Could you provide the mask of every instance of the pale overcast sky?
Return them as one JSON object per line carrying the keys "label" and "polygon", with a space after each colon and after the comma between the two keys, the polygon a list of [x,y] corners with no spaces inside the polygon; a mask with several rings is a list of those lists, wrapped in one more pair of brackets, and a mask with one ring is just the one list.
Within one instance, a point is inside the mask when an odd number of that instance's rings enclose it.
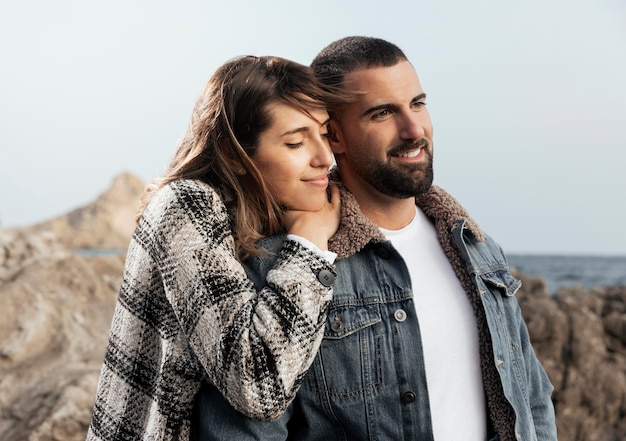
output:
{"label": "pale overcast sky", "polygon": [[367,0],[269,1],[55,0],[0,0],[0,221],[3,227],[24,226],[49,219],[93,201],[123,171],[134,173],[146,182],[162,172],[186,127],[194,102],[209,76],[222,63],[238,54],[278,55],[307,64],[323,46],[345,35],[379,36],[400,45],[415,66],[428,96],[428,104],[435,129],[435,181],[465,205],[477,222],[510,253],[626,254],[626,239],[621,222],[626,218],[626,173],[622,170],[626,161],[626,3],[622,0],[450,0],[372,2]]}

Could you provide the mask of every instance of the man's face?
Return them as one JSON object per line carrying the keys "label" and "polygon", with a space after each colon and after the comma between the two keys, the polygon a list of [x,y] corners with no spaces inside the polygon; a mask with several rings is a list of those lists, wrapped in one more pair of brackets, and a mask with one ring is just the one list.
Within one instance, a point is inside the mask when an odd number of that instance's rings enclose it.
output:
{"label": "man's face", "polygon": [[433,179],[432,156],[432,125],[426,106],[424,93],[415,70],[408,61],[402,61],[393,66],[361,69],[344,76],[344,88],[362,92],[357,101],[343,106],[331,123],[333,133],[331,144],[343,181],[353,193],[374,192],[393,198],[409,198],[426,192],[431,186]]}

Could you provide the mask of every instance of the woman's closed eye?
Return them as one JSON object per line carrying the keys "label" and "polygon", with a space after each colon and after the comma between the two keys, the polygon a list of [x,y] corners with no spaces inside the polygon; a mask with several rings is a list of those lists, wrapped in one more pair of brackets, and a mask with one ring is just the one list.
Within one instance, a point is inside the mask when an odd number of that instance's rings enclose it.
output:
{"label": "woman's closed eye", "polygon": [[285,143],[286,146],[294,149],[302,147],[304,145],[304,141],[299,141],[301,142],[291,143]]}

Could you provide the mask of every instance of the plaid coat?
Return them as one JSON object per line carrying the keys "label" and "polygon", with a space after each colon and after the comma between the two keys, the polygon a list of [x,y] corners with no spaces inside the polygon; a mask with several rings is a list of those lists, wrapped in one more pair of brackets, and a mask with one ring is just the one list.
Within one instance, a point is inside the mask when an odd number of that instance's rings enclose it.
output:
{"label": "plaid coat", "polygon": [[200,181],[178,180],[164,187],[154,196],[141,218],[129,246],[123,280],[111,327],[110,336],[98,386],[87,440],[172,440],[189,439],[191,435],[191,415],[195,396],[203,380],[216,387],[237,410],[255,419],[272,420],[281,415],[293,398],[321,342],[327,306],[332,296],[332,289],[320,274],[334,275],[334,266],[298,243],[290,240],[281,251],[277,262],[267,276],[267,287],[257,293],[236,256],[229,214],[218,192]]}

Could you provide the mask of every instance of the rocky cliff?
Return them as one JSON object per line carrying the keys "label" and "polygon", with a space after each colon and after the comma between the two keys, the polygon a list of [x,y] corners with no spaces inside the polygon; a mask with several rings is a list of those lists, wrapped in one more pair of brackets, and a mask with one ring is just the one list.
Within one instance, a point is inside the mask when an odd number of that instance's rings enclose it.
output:
{"label": "rocky cliff", "polygon": [[83,440],[86,433],[114,306],[123,272],[124,256],[118,253],[90,257],[75,251],[81,248],[96,248],[125,249],[134,228],[134,217],[144,185],[138,178],[128,174],[117,176],[110,188],[92,203],[61,217],[30,227],[0,231],[0,440]]}
{"label": "rocky cliff", "polygon": [[626,287],[606,287],[587,290],[580,288],[561,288],[554,296],[549,296],[544,280],[522,276],[523,287],[518,297],[536,351],[555,387],[554,398],[560,441],[626,441]]}
{"label": "rocky cliff", "polygon": [[88,205],[74,210],[67,214],[39,224],[19,229],[23,234],[38,236],[42,234],[52,235],[62,244],[69,248],[125,249],[135,227],[134,219],[138,209],[139,199],[145,185],[140,179],[130,173],[123,173],[115,178],[110,188],[100,195],[95,201]]}
{"label": "rocky cliff", "polygon": [[[115,179],[112,186],[93,203],[59,218],[31,227],[0,231],[0,440],[64,441],[83,440],[88,426],[97,381],[107,340],[109,326],[123,271],[123,254],[89,256],[76,248],[125,249],[134,228],[134,217],[143,183],[132,175],[124,174]],[[520,275],[524,285],[518,296],[536,350],[555,386],[554,398],[560,441],[614,441],[626,439],[626,287],[583,289],[562,289],[550,297],[543,280]]]}

